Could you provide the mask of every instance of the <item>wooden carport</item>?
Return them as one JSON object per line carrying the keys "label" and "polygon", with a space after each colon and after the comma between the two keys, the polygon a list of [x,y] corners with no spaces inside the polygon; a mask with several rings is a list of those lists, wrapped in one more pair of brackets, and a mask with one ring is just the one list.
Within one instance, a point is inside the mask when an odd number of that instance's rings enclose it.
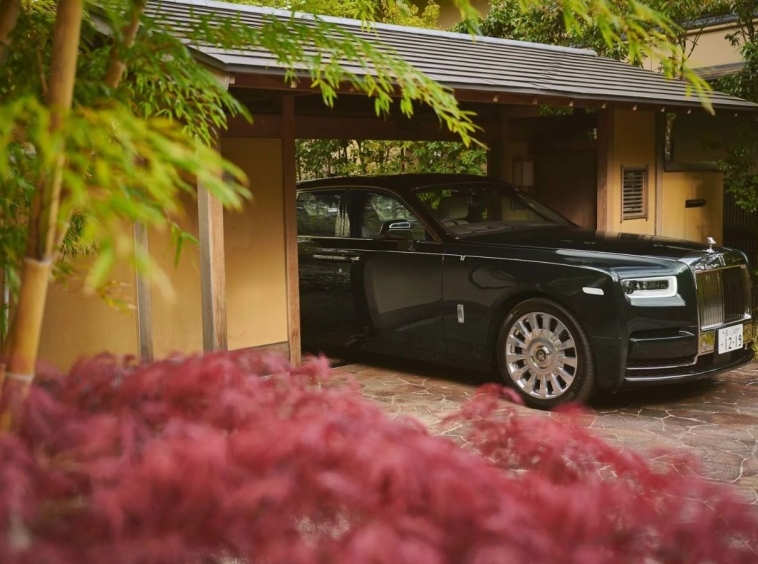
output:
{"label": "wooden carport", "polygon": [[[573,108],[580,120],[594,122],[597,175],[595,203],[597,229],[606,230],[613,226],[612,190],[618,164],[615,154],[620,133],[616,125],[618,112],[636,112],[650,117],[652,146],[655,154],[655,191],[659,192],[665,112],[677,111],[702,111],[699,101],[688,95],[685,84],[620,62],[598,57],[595,52],[434,31],[379,25],[371,32],[361,28],[360,22],[325,18],[389,49],[453,90],[461,106],[477,113],[476,121],[482,130],[478,138],[488,146],[488,175],[511,181],[511,139],[516,120],[539,116],[540,106]],[[286,293],[287,352],[293,361],[299,361],[300,342],[295,185],[295,139],[456,140],[427,108],[418,108],[412,120],[398,115],[376,118],[372,102],[345,85],[334,107],[328,109],[306,76],[294,83],[284,83],[283,71],[265,51],[257,49],[231,53],[207,45],[191,47],[202,62],[210,66],[237,99],[248,107],[256,119],[253,124],[233,118],[220,140],[246,138],[281,140],[281,165]],[[227,349],[227,303],[225,275],[224,211],[199,185],[198,196],[203,342],[205,351]],[[212,15],[239,18],[240,25],[258,26],[267,18],[291,18],[291,13],[206,1],[180,0],[149,4],[147,16],[170,28],[181,30],[183,20]],[[711,101],[718,112],[753,111],[752,103],[715,93]],[[150,319],[148,285],[137,284],[138,319]],[[140,323],[140,349],[149,352],[152,338],[148,323]],[[654,220],[657,234],[661,211],[656,208]],[[312,16],[297,15],[306,20]]]}

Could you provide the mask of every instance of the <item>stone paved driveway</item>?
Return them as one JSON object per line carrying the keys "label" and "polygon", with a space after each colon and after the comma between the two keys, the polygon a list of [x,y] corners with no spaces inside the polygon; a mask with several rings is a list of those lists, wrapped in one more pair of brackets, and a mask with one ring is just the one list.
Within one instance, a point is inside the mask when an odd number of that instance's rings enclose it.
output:
{"label": "stone paved driveway", "polygon": [[[592,414],[585,419],[588,426],[622,447],[631,447],[641,451],[653,451],[662,447],[668,450],[685,450],[695,454],[702,464],[700,473],[707,478],[736,485],[745,495],[749,503],[758,505],[758,362],[739,370],[696,383],[626,391],[615,394],[602,394],[592,400],[590,407]],[[491,376],[434,366],[413,364],[382,359],[372,359],[370,364],[343,364],[337,370],[353,374],[360,385],[365,396],[377,402],[393,417],[410,415],[418,418],[433,431],[444,432],[439,421],[472,396],[477,386],[490,381]],[[665,465],[667,456],[657,456],[657,462]],[[534,414],[550,416],[541,411]]]}

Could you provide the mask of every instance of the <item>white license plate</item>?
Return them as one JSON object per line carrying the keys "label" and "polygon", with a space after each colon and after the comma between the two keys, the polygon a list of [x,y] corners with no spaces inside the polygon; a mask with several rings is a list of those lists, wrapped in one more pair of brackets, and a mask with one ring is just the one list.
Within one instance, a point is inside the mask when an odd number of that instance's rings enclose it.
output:
{"label": "white license plate", "polygon": [[743,348],[743,325],[738,325],[721,329],[718,330],[718,353],[721,354]]}

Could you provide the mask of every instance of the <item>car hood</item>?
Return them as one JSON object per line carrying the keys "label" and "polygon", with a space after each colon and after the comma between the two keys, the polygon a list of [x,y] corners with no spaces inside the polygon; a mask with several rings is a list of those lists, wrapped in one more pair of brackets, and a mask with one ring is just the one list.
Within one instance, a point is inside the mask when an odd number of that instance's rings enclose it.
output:
{"label": "car hood", "polygon": [[[578,227],[548,227],[534,229],[505,231],[488,235],[474,235],[461,238],[461,242],[490,246],[514,246],[559,250],[571,250],[592,253],[607,253],[646,257],[666,258],[675,260],[704,254],[708,250],[708,246],[700,243],[656,236],[586,230]],[[718,247],[714,250],[726,250]]]}

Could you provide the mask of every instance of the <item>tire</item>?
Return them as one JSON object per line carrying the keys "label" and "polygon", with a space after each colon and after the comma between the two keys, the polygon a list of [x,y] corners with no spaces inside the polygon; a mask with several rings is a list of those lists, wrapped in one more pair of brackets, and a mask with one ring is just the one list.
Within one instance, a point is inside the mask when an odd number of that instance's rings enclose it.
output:
{"label": "tire", "polygon": [[592,395],[595,383],[594,363],[587,336],[577,319],[563,307],[548,299],[537,298],[527,300],[517,305],[506,316],[499,331],[496,345],[499,371],[505,383],[513,388],[524,400],[526,404],[536,408],[549,409],[566,402],[584,402]]}

